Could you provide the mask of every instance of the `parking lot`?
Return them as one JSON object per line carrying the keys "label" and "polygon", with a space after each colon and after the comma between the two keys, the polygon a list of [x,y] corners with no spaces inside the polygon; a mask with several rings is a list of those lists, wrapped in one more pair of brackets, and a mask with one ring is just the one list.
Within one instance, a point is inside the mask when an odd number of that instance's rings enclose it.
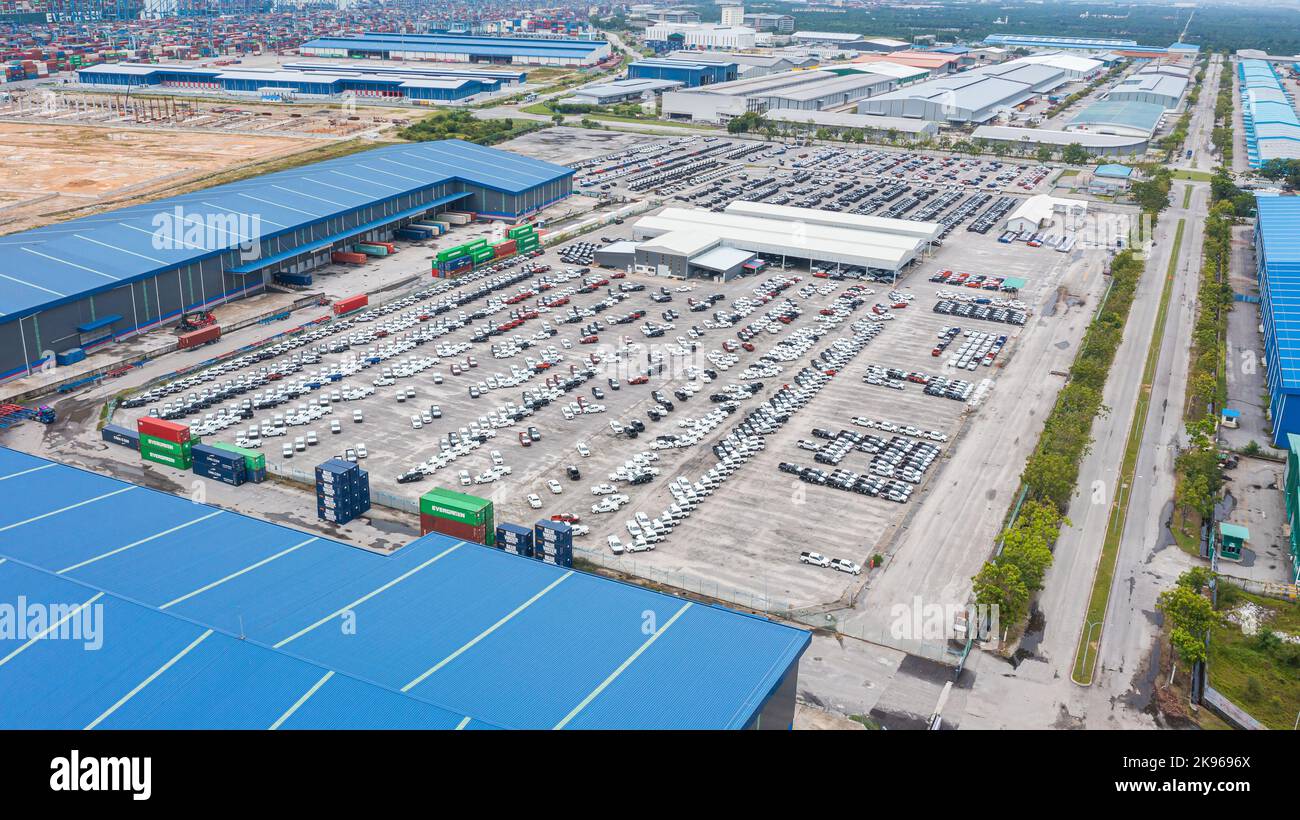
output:
{"label": "parking lot", "polygon": [[[871,557],[925,497],[925,489],[942,471],[964,419],[976,411],[1027,341],[1047,345],[1063,277],[1085,264],[1088,252],[1009,246],[970,228],[996,201],[991,194],[968,192],[958,200],[988,196],[953,225],[947,240],[893,283],[871,272],[823,266],[782,269],[775,259],[765,272],[724,282],[668,279],[603,269],[591,264],[595,247],[630,236],[631,224],[614,224],[533,257],[508,260],[453,281],[425,280],[390,299],[182,382],[131,397],[111,421],[129,425],[144,412],[185,419],[206,439],[263,447],[270,472],[300,478],[331,456],[356,458],[369,470],[376,499],[412,499],[438,485],[494,499],[497,521],[526,522],[557,515],[578,519],[577,554],[626,571],[671,579],[734,601],[746,595],[772,610],[836,601],[869,567]],[[799,555],[815,551],[844,572]],[[1023,279],[1016,293],[1001,285]]]}

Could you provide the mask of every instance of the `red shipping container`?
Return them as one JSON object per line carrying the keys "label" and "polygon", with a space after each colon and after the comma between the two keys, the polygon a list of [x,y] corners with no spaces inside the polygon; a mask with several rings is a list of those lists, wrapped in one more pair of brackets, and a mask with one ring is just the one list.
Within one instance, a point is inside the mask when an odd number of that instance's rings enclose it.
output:
{"label": "red shipping container", "polygon": [[513,240],[493,246],[495,256],[499,258],[500,257],[512,255],[517,252],[516,242]]}
{"label": "red shipping container", "polygon": [[479,544],[485,544],[486,540],[487,528],[486,524],[475,526],[422,513],[420,517],[420,530],[422,536],[432,533],[442,534],[463,541]]}
{"label": "red shipping container", "polygon": [[176,443],[184,443],[190,441],[190,430],[188,426],[165,420],[144,416],[137,420],[137,429],[139,433],[152,436]]}
{"label": "red shipping container", "polygon": [[365,254],[356,252],[344,251],[332,252],[332,261],[336,263],[364,264],[368,258]]}
{"label": "red shipping container", "polygon": [[333,312],[337,315],[341,315],[361,308],[368,305],[368,296],[365,294],[361,294],[344,298],[335,302],[333,306]]}
{"label": "red shipping container", "polygon": [[178,338],[178,345],[179,349],[187,349],[199,346],[206,343],[213,342],[219,339],[221,335],[221,327],[216,325],[212,325],[208,327],[182,334]]}

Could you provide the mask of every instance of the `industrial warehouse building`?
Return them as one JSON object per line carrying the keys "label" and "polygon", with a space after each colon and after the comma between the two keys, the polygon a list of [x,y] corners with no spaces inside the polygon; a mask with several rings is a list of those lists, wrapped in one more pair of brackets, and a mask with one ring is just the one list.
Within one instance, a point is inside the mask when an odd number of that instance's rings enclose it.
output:
{"label": "industrial warehouse building", "polygon": [[1057,151],[1071,144],[1078,144],[1092,156],[1142,156],[1148,149],[1148,138],[1143,136],[1125,136],[1077,131],[1052,130],[1021,127],[980,125],[972,132],[972,139],[1016,147],[1025,153],[1032,153],[1038,146],[1045,145]]}
{"label": "industrial warehouse building", "polygon": [[1253,169],[1272,159],[1300,159],[1300,122],[1292,100],[1283,87],[1272,65],[1266,60],[1246,59],[1238,62],[1238,76],[1241,90],[1243,122],[1248,162]]}
{"label": "industrial warehouse building", "polygon": [[756,54],[721,51],[680,50],[666,53],[661,59],[697,63],[731,63],[737,66],[737,80],[786,72],[798,68],[804,68],[817,64],[817,59],[808,55],[797,55],[785,53],[770,53]]}
{"label": "industrial warehouse building", "polygon": [[692,62],[682,59],[642,59],[629,64],[627,74],[628,79],[645,79],[674,81],[687,88],[691,88],[738,79],[738,67],[736,63],[723,61],[717,62],[696,61]]}
{"label": "industrial warehouse building", "polygon": [[671,92],[664,95],[662,112],[667,118],[707,122],[725,122],[744,113],[786,109],[804,111],[814,111],[846,105],[856,100],[889,91],[897,83],[892,78],[869,73],[851,73],[843,75],[825,71],[793,71],[780,74],[749,78],[687,90]]}
{"label": "industrial warehouse building", "polygon": [[1254,235],[1261,320],[1264,330],[1266,377],[1270,398],[1268,408],[1272,424],[1272,444],[1286,448],[1289,434],[1300,434],[1300,197],[1256,196],[1257,219]]}
{"label": "industrial warehouse building", "polygon": [[657,51],[685,48],[712,49],[753,49],[756,45],[757,34],[752,28],[711,23],[687,24],[659,23],[647,28],[644,36],[646,44]]}
{"label": "industrial warehouse building", "polygon": [[1013,62],[987,66],[915,84],[859,103],[858,113],[915,118],[938,122],[961,123],[982,123],[994,118],[1001,112],[1058,87],[1067,81],[1066,71],[1049,65]]}
{"label": "industrial warehouse building", "polygon": [[795,18],[789,15],[770,13],[755,13],[743,15],[743,24],[760,32],[770,31],[779,34],[792,34],[795,30]]}
{"label": "industrial warehouse building", "polygon": [[1088,106],[1063,127],[1068,132],[1087,132],[1139,138],[1149,141],[1163,120],[1166,110],[1162,103],[1103,99]]}
{"label": "industrial warehouse building", "polygon": [[583,87],[575,91],[571,99],[564,101],[581,104],[605,105],[642,99],[648,95],[652,95],[679,88],[683,85],[677,81],[653,79],[627,79]]}
{"label": "industrial warehouse building", "polygon": [[344,157],[6,236],[0,255],[0,380],[27,374],[54,353],[76,348],[91,349],[178,318],[181,314],[260,292],[277,272],[301,273],[330,262],[332,252],[359,241],[385,239],[398,227],[450,207],[492,218],[515,221],[571,194],[573,169],[457,140],[386,146]]}
{"label": "industrial warehouse building", "polygon": [[826,131],[834,133],[860,132],[871,141],[892,138],[901,142],[913,142],[935,138],[938,133],[937,123],[923,120],[857,114],[842,112],[788,110],[772,110],[764,115],[767,119],[781,123],[787,128],[805,131]]}
{"label": "industrial warehouse building", "polygon": [[1104,96],[1106,100],[1141,102],[1158,104],[1168,111],[1178,107],[1189,84],[1187,78],[1162,74],[1151,74],[1137,73],[1121,81],[1108,90]]}
{"label": "industrial warehouse building", "polygon": [[643,273],[684,278],[696,276],[728,278],[719,270],[739,270],[746,261],[734,250],[743,252],[748,259],[757,253],[776,258],[863,267],[869,270],[896,274],[921,257],[943,228],[936,223],[883,218],[737,200],[728,205],[722,214],[700,209],[666,208],[655,214],[641,217],[633,226],[635,269]]}
{"label": "industrial warehouse building", "polygon": [[163,90],[267,95],[271,93],[308,97],[334,98],[350,94],[360,97],[399,98],[415,101],[457,101],[485,92],[498,91],[503,84],[502,78],[487,76],[461,76],[417,72],[377,71],[343,67],[327,73],[315,68],[304,70],[286,68],[275,70],[134,64],[102,64],[78,70],[78,82],[94,87],[143,88],[153,91]]}
{"label": "industrial warehouse building", "polygon": [[[812,638],[807,631],[434,533],[385,555],[0,447],[0,474],[7,500],[0,508],[0,596],[49,611],[93,614],[112,634],[91,652],[85,640],[7,640],[0,662],[0,729],[791,729],[800,662]],[[346,629],[350,617],[365,628]]]}
{"label": "industrial warehouse building", "polygon": [[411,60],[555,66],[587,66],[596,64],[610,57],[612,48],[607,41],[567,38],[519,38],[442,34],[415,34],[369,32],[353,37],[322,37],[303,43],[298,52],[305,56],[357,59]]}

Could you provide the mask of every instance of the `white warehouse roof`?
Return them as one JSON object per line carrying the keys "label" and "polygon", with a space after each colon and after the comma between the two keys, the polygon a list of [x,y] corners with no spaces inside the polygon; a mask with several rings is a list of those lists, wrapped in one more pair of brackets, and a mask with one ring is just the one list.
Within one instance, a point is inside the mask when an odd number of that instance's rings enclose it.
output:
{"label": "white warehouse roof", "polygon": [[726,206],[725,213],[765,217],[787,220],[798,220],[808,224],[817,224],[896,235],[932,242],[938,238],[943,228],[939,223],[907,220],[779,205],[760,202],[737,200]]}
{"label": "white warehouse roof", "polygon": [[791,209],[799,214],[795,218],[762,216],[669,207],[657,214],[642,217],[634,224],[634,238],[655,240],[642,244],[642,250],[651,250],[662,243],[674,252],[687,255],[699,252],[707,237],[714,242],[753,252],[804,257],[820,261],[897,271],[918,257],[925,245],[924,240],[899,234],[822,223],[819,217],[826,213],[810,209]]}

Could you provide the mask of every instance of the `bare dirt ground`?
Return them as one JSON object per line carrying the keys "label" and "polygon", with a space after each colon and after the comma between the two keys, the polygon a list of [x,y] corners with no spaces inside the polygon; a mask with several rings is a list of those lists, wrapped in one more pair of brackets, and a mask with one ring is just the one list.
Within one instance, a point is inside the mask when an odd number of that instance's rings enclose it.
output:
{"label": "bare dirt ground", "polygon": [[192,178],[251,162],[290,154],[319,145],[318,141],[276,137],[191,133],[0,123],[0,233],[24,230],[63,218],[62,212],[112,200],[115,207],[132,204],[133,199],[159,193]]}

